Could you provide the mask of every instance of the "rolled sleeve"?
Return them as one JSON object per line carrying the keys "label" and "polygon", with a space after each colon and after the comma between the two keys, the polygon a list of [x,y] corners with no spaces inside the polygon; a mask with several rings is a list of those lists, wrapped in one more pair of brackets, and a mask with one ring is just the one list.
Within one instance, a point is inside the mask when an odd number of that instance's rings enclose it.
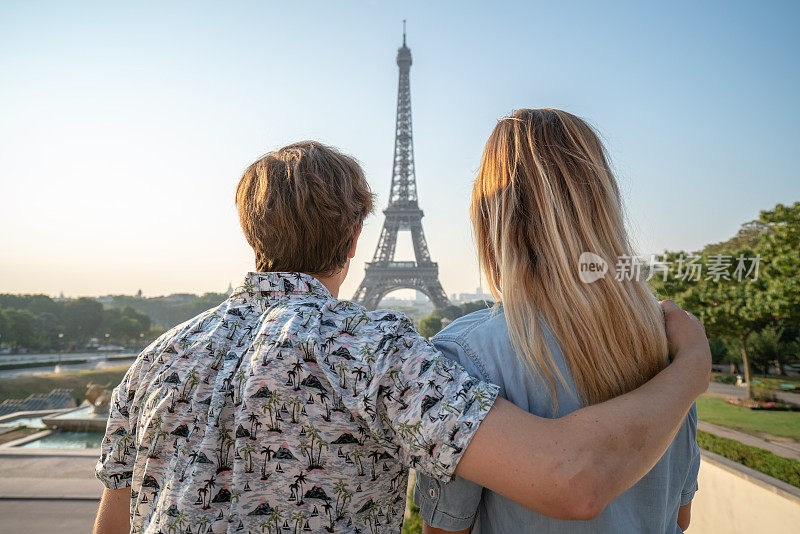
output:
{"label": "rolled sleeve", "polygon": [[101,455],[95,469],[96,477],[109,489],[120,489],[131,486],[135,457],[134,437],[127,416],[127,381],[123,380],[121,384],[114,389],[111,400],[106,432],[101,444]]}
{"label": "rolled sleeve", "polygon": [[697,417],[696,406],[695,404],[689,412],[687,416],[688,421],[693,430],[694,440],[692,444],[692,455],[690,467],[683,487],[681,491],[680,502],[680,507],[691,503],[698,488],[698,478],[701,459],[700,450],[696,440]]}
{"label": "rolled sleeve", "polygon": [[499,390],[498,386],[475,379],[460,365],[448,359],[423,338],[412,346],[412,358],[418,359],[425,370],[414,379],[418,384],[413,395],[406,401],[410,405],[400,417],[411,418],[420,422],[417,435],[405,444],[412,454],[422,452],[421,457],[411,458],[408,463],[413,464],[417,470],[444,482],[452,481],[457,464],[497,397]]}
{"label": "rolled sleeve", "polygon": [[142,374],[146,372],[149,366],[148,362],[160,350],[164,335],[144,350],[127,371],[119,385],[113,390],[109,406],[109,415],[104,436],[100,446],[101,454],[95,468],[96,477],[109,489],[121,489],[132,485],[133,474],[137,448],[136,437],[137,417],[138,411],[135,407],[137,402],[135,398]]}
{"label": "rolled sleeve", "polygon": [[360,349],[358,359],[344,357],[344,351],[332,350],[328,356],[330,364],[321,368],[329,375],[329,382],[335,387],[338,379],[331,373],[340,366],[356,374],[356,367],[361,367],[363,378],[357,385],[361,392],[356,399],[342,391],[342,398],[349,409],[361,417],[374,437],[401,463],[443,481],[452,479],[457,464],[479,425],[491,408],[498,394],[498,387],[472,377],[462,366],[447,359],[427,340],[418,334],[407,318],[402,317],[390,327],[384,329],[384,337],[375,346],[368,344]]}
{"label": "rolled sleeve", "polygon": [[420,515],[427,524],[433,527],[452,531],[463,530],[471,527],[474,522],[481,499],[483,487],[460,477],[455,477],[450,483],[443,483],[436,479],[419,472],[416,478],[413,497],[414,502],[420,509]]}

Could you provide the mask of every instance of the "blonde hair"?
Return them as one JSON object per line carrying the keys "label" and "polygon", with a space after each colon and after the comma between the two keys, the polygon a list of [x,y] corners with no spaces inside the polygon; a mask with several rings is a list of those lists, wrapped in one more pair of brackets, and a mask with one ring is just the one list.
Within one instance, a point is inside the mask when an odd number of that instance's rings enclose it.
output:
{"label": "blonde hair", "polygon": [[[564,354],[582,403],[598,403],[627,392],[649,380],[667,364],[667,346],[661,308],[643,280],[616,280],[613,272],[619,256],[634,256],[624,224],[620,194],[604,148],[596,133],[582,119],[563,111],[551,109],[522,109],[499,122],[486,143],[472,195],[470,214],[477,243],[479,261],[493,295],[503,306],[513,346],[522,359],[550,384],[557,407],[556,379],[566,386],[545,341],[541,321],[552,331]],[[591,284],[580,281],[578,263],[582,252],[594,252],[608,263],[610,272]]]}

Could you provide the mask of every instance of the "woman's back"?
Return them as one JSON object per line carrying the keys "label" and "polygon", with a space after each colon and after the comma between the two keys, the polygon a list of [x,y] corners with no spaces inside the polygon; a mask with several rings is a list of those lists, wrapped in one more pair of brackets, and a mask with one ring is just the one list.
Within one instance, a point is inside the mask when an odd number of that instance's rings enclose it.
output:
{"label": "woman's back", "polygon": [[[414,498],[427,524],[447,530],[461,530],[473,524],[473,533],[508,533],[525,532],[548,533],[680,533],[677,523],[678,508],[691,501],[697,486],[696,482],[700,459],[696,436],[696,412],[693,407],[665,455],[643,479],[609,505],[596,519],[588,521],[565,521],[548,518],[527,509],[502,496],[458,477],[451,484],[443,484],[424,476],[418,477]],[[542,324],[542,331],[555,364],[564,377],[567,387],[557,381],[558,407],[554,412],[551,386],[528,369],[513,347],[502,307],[497,310],[482,310],[458,319],[435,337],[434,344],[449,358],[457,361],[477,377],[500,386],[502,396],[531,413],[542,417],[553,418],[564,416],[580,407],[569,367],[559,346],[546,326]]]}

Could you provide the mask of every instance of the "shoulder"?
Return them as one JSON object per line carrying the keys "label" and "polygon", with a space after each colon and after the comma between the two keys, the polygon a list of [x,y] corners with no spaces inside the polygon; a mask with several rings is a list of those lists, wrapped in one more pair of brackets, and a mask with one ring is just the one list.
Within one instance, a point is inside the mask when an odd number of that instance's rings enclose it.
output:
{"label": "shoulder", "polygon": [[142,374],[157,365],[166,361],[165,356],[181,354],[190,349],[190,339],[205,335],[216,330],[216,323],[224,318],[230,305],[228,301],[224,301],[219,305],[204,311],[194,317],[175,326],[160,335],[141,352],[131,368]]}
{"label": "shoulder", "polygon": [[351,326],[361,333],[389,333],[399,335],[410,333],[416,334],[416,329],[412,320],[403,313],[387,309],[369,310],[359,304],[344,300],[330,299],[325,305],[324,310],[327,317],[337,322],[337,326],[343,327]]}
{"label": "shoulder", "polygon": [[513,349],[509,338],[504,315],[501,306],[477,311],[464,316],[457,319],[436,335],[432,340],[437,349],[441,350],[445,356],[459,363],[472,373],[478,375],[481,379],[498,383],[502,381],[502,369],[499,365],[499,358]]}
{"label": "shoulder", "polygon": [[434,341],[460,341],[469,342],[471,338],[481,334],[485,330],[499,327],[505,330],[505,318],[501,307],[493,307],[480,310],[458,318],[433,337]]}

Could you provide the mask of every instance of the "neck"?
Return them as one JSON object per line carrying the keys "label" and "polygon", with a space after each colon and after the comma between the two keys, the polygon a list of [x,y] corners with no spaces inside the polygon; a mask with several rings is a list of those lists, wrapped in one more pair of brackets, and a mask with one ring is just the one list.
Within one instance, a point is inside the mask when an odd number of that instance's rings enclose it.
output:
{"label": "neck", "polygon": [[338,298],[338,294],[342,281],[337,279],[335,275],[331,277],[323,277],[311,274],[324,286],[325,286],[334,298]]}
{"label": "neck", "polygon": [[334,298],[338,298],[339,289],[344,281],[348,270],[346,265],[342,270],[329,276],[323,276],[312,273],[306,273],[315,278],[329,291]]}

